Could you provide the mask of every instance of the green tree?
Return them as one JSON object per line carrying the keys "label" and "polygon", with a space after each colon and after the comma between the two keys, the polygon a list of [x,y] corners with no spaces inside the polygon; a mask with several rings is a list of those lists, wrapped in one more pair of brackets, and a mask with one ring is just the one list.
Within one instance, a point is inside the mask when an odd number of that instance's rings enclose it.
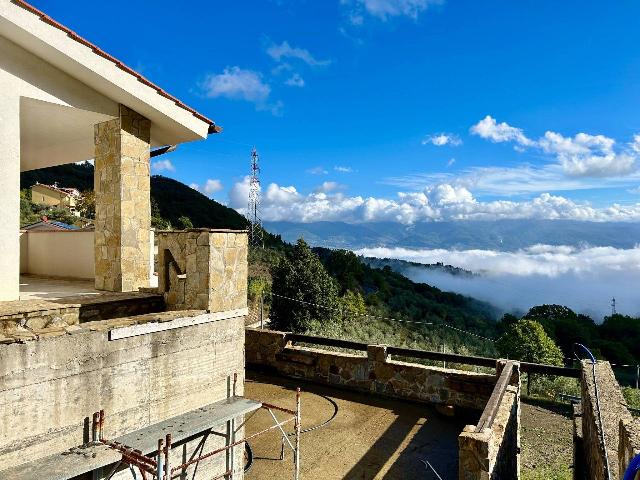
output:
{"label": "green tree", "polygon": [[366,305],[364,299],[360,293],[349,290],[341,297],[342,307],[343,319],[348,321],[367,313]]}
{"label": "green tree", "polygon": [[563,353],[547,334],[542,326],[538,321],[524,319],[510,325],[496,343],[499,353],[506,358],[535,363],[539,363],[553,365],[562,365]]}
{"label": "green tree", "polygon": [[151,226],[159,230],[170,230],[172,227],[169,221],[162,217],[159,206],[157,202],[154,197],[151,197]]}
{"label": "green tree", "polygon": [[37,222],[40,218],[37,214],[35,210],[34,206],[31,200],[31,191],[28,189],[22,189],[20,192],[20,225],[23,226],[31,224]]}
{"label": "green tree", "polygon": [[310,248],[304,240],[300,239],[289,254],[280,261],[278,265],[274,268],[272,288],[273,296],[270,316],[272,325],[277,329],[288,331],[299,332],[307,331],[316,324],[335,322],[339,317],[339,301],[336,284],[326,271],[318,257]]}
{"label": "green tree", "polygon": [[[563,355],[560,349],[546,333],[541,324],[533,320],[524,319],[510,325],[496,343],[499,354],[507,358],[526,362],[546,364],[551,365],[563,365]],[[529,394],[532,378],[530,373],[527,378],[527,390]]]}
{"label": "green tree", "polygon": [[193,224],[189,217],[183,215],[178,218],[178,227],[181,229],[189,229],[193,228]]}
{"label": "green tree", "polygon": [[95,219],[95,192],[92,190],[88,190],[83,192],[78,203],[77,208],[81,216],[85,218],[91,219]]}
{"label": "green tree", "polygon": [[582,343],[588,345],[592,344],[597,334],[597,328],[593,320],[588,316],[576,313],[566,306],[551,304],[553,305],[542,305],[533,307],[529,311],[523,318],[537,321],[542,325],[546,332],[558,345],[567,356],[573,352],[573,347],[574,343]]}

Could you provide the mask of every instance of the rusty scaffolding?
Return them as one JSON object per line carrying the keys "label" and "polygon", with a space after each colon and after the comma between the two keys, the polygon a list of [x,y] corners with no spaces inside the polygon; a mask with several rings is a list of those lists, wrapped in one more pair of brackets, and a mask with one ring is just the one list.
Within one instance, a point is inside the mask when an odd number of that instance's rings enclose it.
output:
{"label": "rusty scaffolding", "polygon": [[[122,465],[126,465],[133,469],[138,469],[143,480],[171,480],[182,477],[186,472],[188,468],[198,464],[202,461],[223,453],[227,454],[227,463],[228,470],[209,480],[234,479],[234,449],[254,438],[272,430],[278,429],[281,433],[283,449],[286,444],[293,453],[293,480],[299,480],[300,476],[301,399],[300,388],[296,388],[296,409],[293,410],[262,402],[257,402],[257,407],[248,418],[236,427],[234,418],[228,421],[230,427],[228,435],[224,435],[226,442],[225,446],[203,453],[177,465],[172,465],[170,453],[173,445],[173,433],[167,433],[164,438],[157,439],[157,451],[145,455],[142,450],[123,443],[105,438],[104,434],[105,416],[105,411],[101,410],[93,414],[92,425],[92,439],[95,444],[103,444],[116,451],[121,455],[120,461],[113,467],[112,472],[105,478],[109,479]],[[235,438],[236,434],[259,409],[268,411],[273,420],[274,424],[260,431],[239,439]],[[294,421],[294,430],[293,435],[287,434],[283,427]],[[286,413],[290,416],[282,420],[278,419],[274,411]],[[233,398],[235,398],[237,375],[234,374],[233,391]],[[293,443],[288,437],[293,436]],[[283,454],[280,459],[285,459]]]}

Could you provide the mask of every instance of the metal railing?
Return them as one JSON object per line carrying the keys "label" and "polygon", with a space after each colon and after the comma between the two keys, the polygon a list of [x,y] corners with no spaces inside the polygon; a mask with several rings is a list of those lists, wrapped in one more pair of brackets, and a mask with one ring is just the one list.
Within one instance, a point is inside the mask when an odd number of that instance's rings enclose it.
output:
{"label": "metal railing", "polygon": [[[402,357],[455,363],[459,364],[495,368],[498,359],[489,357],[473,356],[439,352],[390,346],[386,348],[388,354]],[[368,343],[302,334],[287,333],[285,339],[291,342],[334,347],[360,351],[367,351]],[[529,373],[560,376],[574,378],[580,378],[580,369],[525,362],[520,362],[520,372]]]}

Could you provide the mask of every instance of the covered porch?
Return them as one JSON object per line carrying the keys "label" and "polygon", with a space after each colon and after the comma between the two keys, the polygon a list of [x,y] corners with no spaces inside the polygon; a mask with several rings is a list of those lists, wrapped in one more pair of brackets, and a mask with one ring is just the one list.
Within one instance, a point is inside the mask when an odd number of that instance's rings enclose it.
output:
{"label": "covered porch", "polygon": [[[194,111],[137,73],[65,27],[23,1],[0,2],[0,115],[3,126],[0,136],[0,148],[3,152],[3,168],[0,177],[0,291],[0,301],[14,301],[34,293],[21,288],[20,273],[26,252],[21,250],[19,217],[20,205],[20,172],[52,166],[92,160],[95,166],[94,184],[96,203],[95,229],[90,252],[77,250],[70,236],[56,238],[64,244],[70,239],[66,252],[40,257],[39,263],[51,261],[52,268],[46,274],[53,277],[67,277],[55,267],[55,261],[66,256],[74,263],[74,251],[93,258],[93,290],[116,292],[132,292],[151,286],[153,251],[150,220],[150,159],[153,154],[163,152],[165,147],[202,139],[219,130],[212,121]],[[37,290],[48,285],[40,281]]]}

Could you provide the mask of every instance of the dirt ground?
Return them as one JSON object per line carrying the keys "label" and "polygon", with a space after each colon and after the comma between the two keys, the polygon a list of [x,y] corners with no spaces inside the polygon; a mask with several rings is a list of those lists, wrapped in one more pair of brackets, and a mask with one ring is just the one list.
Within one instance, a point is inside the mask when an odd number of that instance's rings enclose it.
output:
{"label": "dirt ground", "polygon": [[[398,402],[377,397],[247,372],[245,396],[290,408],[295,407],[295,385],[302,386],[302,429],[318,425],[331,418],[335,411],[333,400],[338,408],[335,419],[325,426],[301,435],[301,477],[305,479],[343,479],[364,480],[383,479],[390,480],[437,479],[424,462],[430,462],[443,480],[457,479],[457,437],[467,423],[475,423],[477,418],[444,417],[428,406],[406,402]],[[291,478],[293,468],[291,451],[285,451],[285,461],[280,461],[281,435],[274,430],[251,441],[254,458],[253,466],[245,477],[249,480],[271,480]],[[247,435],[265,428],[273,423],[267,411],[260,411],[247,424]],[[287,431],[293,431],[292,424]]]}
{"label": "dirt ground", "polygon": [[521,404],[521,442],[522,446],[521,465],[522,480],[570,480],[572,476],[572,423],[570,406],[524,400]]}

